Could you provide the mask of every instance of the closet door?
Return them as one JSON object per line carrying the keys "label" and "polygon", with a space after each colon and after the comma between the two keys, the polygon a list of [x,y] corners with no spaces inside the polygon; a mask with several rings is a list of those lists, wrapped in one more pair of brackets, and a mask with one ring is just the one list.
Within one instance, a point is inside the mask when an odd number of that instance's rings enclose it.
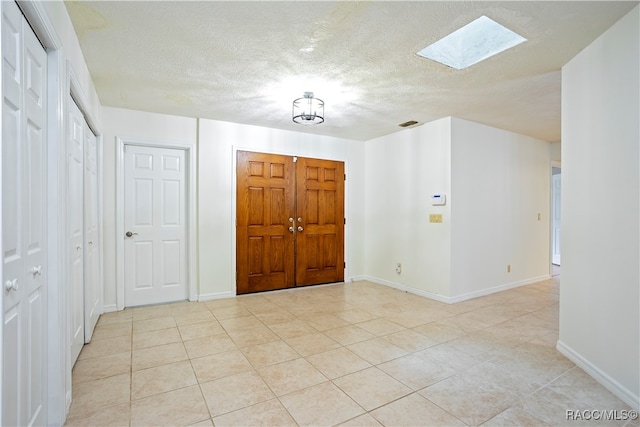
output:
{"label": "closet door", "polygon": [[2,283],[3,301],[3,331],[2,426],[45,425],[46,373],[46,251],[47,173],[46,144],[46,54],[15,3],[11,1],[2,1],[2,102],[2,192],[3,202],[2,241],[3,271]]}
{"label": "closet door", "polygon": [[68,176],[68,197],[67,210],[69,222],[69,244],[71,307],[71,347],[72,365],[76,361],[84,344],[85,336],[84,321],[84,227],[84,117],[73,100],[69,98],[68,154],[67,172]]}
{"label": "closet door", "polygon": [[84,245],[85,250],[84,271],[85,280],[84,287],[84,342],[87,343],[91,341],[92,334],[102,310],[101,260],[100,255],[101,241],[99,220],[98,185],[98,164],[97,160],[98,150],[96,137],[85,121],[84,128]]}

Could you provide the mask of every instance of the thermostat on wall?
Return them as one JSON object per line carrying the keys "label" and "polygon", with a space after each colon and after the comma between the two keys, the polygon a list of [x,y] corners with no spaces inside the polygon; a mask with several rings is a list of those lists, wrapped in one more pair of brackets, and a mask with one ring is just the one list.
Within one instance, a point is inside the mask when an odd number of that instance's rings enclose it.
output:
{"label": "thermostat on wall", "polygon": [[432,200],[432,205],[437,206],[441,206],[446,204],[446,195],[444,194],[434,194],[431,196]]}

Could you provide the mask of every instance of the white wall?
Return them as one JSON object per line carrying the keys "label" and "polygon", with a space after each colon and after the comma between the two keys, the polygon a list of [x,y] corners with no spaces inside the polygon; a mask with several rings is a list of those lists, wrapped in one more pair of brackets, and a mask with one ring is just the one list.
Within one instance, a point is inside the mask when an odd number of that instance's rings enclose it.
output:
{"label": "white wall", "polygon": [[204,299],[235,295],[235,164],[235,151],[242,150],[284,154],[344,161],[347,178],[345,189],[345,213],[347,220],[345,231],[345,260],[347,264],[345,279],[364,274],[364,228],[362,219],[364,215],[364,142],[272,129],[201,119],[199,123],[199,259],[200,297]]}
{"label": "white wall", "polygon": [[156,145],[161,144],[178,144],[191,146],[195,149],[197,141],[197,119],[107,107],[103,107],[102,112],[104,127],[103,150],[103,158],[104,184],[103,188],[104,224],[104,303],[105,311],[111,311],[116,310],[116,244],[118,239],[124,236],[116,236],[116,173],[117,137],[127,140],[142,140]]}
{"label": "white wall", "polygon": [[557,162],[561,162],[561,142],[557,141],[549,144],[550,152],[550,157],[552,161]]}
{"label": "white wall", "polygon": [[[452,212],[451,261],[451,285],[450,296],[458,299],[478,296],[493,288],[494,291],[549,278],[549,254],[550,170],[549,143],[526,136],[459,119],[453,117],[451,143],[451,208]],[[511,272],[507,272],[507,265],[511,265]]]}
{"label": "white wall", "polygon": [[[450,136],[451,122],[450,117],[429,123],[366,142],[366,192],[365,199],[366,273],[368,279],[395,287],[406,288],[416,293],[438,299],[449,296],[450,282],[450,257],[451,205],[431,206],[431,194],[443,193],[450,197]],[[443,223],[429,223],[429,216],[432,212],[443,215]],[[397,274],[395,270],[397,262],[402,263],[402,274]]]}
{"label": "white wall", "polygon": [[640,407],[640,316],[639,312],[640,290],[640,231],[639,222],[640,152],[639,148],[640,86],[640,7],[636,7],[567,64],[562,71],[562,231],[562,282],[560,292],[560,339],[557,348],[635,408]]}
{"label": "white wall", "polygon": [[109,310],[116,310],[116,242],[119,237],[116,233],[116,138],[143,140],[153,143],[176,143],[197,146],[197,199],[198,273],[196,278],[199,299],[208,299],[235,295],[235,236],[234,232],[235,204],[235,168],[234,149],[279,153],[344,161],[347,175],[345,208],[347,219],[345,243],[345,257],[348,275],[362,275],[364,268],[364,226],[361,219],[364,215],[364,194],[363,181],[364,157],[363,142],[353,141],[223,122],[165,115],[131,110],[103,107],[103,118],[105,131],[104,148],[105,264],[105,307]]}
{"label": "white wall", "polygon": [[[42,7],[46,15],[50,20],[61,45],[63,54],[62,63],[63,69],[67,65],[66,60],[70,64],[77,79],[81,90],[86,102],[86,109],[85,114],[88,114],[98,127],[100,126],[101,112],[100,102],[94,87],[93,81],[88,69],[75,32],[66,8],[63,2],[51,1],[38,2],[38,7]],[[65,85],[64,78],[67,78],[63,73],[62,78],[61,85]]]}
{"label": "white wall", "polygon": [[[366,273],[368,279],[446,302],[453,302],[544,279],[549,277],[549,200],[550,194],[549,143],[528,137],[456,118],[447,118],[366,142]],[[435,193],[444,193],[448,197],[446,206],[432,206],[431,196]],[[430,223],[428,216],[433,213],[443,214],[443,223]],[[402,274],[396,274],[395,268],[399,261],[402,265]],[[507,264],[511,264],[511,273],[507,273]]]}

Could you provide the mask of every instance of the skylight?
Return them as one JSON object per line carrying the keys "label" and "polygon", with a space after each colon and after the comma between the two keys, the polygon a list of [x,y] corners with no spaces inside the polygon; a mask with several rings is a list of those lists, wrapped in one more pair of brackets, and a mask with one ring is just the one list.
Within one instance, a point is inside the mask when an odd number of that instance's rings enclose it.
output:
{"label": "skylight", "polygon": [[461,70],[504,51],[527,40],[523,37],[485,16],[481,17],[421,50],[418,55],[441,63],[450,67]]}

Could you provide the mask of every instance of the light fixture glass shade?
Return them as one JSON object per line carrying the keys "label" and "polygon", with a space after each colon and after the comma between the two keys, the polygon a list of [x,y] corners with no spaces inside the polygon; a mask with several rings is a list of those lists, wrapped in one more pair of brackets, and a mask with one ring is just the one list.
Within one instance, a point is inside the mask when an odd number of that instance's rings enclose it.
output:
{"label": "light fixture glass shade", "polygon": [[292,120],[296,123],[305,125],[316,124],[320,124],[324,122],[324,102],[320,99],[314,97],[312,92],[305,92],[303,97],[293,101],[293,105]]}

